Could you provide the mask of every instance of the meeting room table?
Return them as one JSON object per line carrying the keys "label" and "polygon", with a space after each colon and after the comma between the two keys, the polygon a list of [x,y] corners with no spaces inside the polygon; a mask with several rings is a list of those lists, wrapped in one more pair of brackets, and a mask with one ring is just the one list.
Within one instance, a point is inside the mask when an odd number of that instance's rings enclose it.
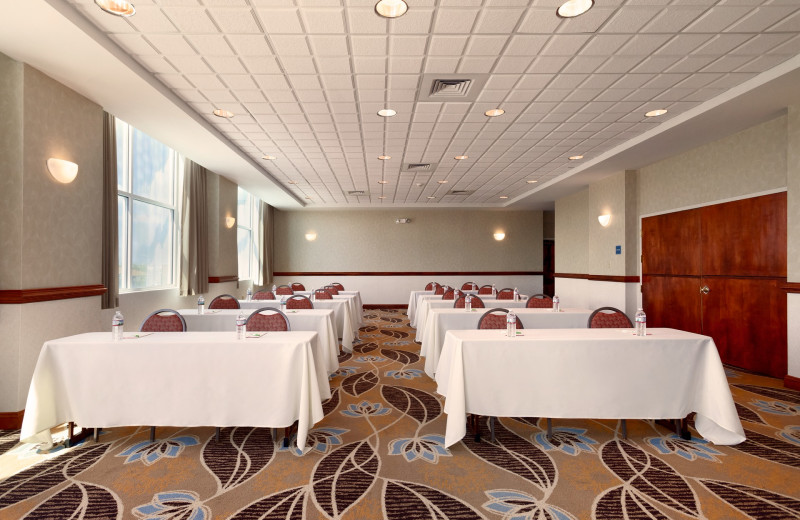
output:
{"label": "meeting room table", "polygon": [[[487,309],[474,309],[467,311],[462,308],[432,308],[428,315],[424,337],[421,347],[420,355],[425,356],[425,371],[430,377],[434,377],[444,343],[447,330],[477,329],[479,320]],[[557,329],[586,328],[589,317],[593,311],[589,309],[569,308],[562,308],[559,312],[555,312],[551,309],[539,308],[513,308],[519,320],[530,334],[537,334],[531,329]]]}
{"label": "meeting room table", "polygon": [[[329,374],[338,370],[339,342],[333,322],[333,311],[329,309],[294,309],[285,311],[291,331],[314,331],[318,333],[319,348],[315,353],[315,362],[325,368]],[[188,331],[236,331],[236,317],[243,312],[248,316],[253,313],[256,309],[206,309],[202,315],[198,313],[197,309],[178,309],[186,323]],[[352,337],[348,347],[348,351],[352,351]]]}
{"label": "meeting room table", "polygon": [[238,340],[235,331],[223,332],[182,332],[126,333],[121,341],[112,341],[111,332],[88,333],[47,341],[41,349],[30,386],[20,436],[23,442],[52,442],[50,428],[72,421],[84,427],[158,426],[189,427],[207,426],[224,427],[242,426],[280,428],[298,422],[297,445],[304,447],[308,429],[323,418],[322,402],[331,396],[327,370],[314,362],[320,356],[318,334],[312,331],[248,333],[246,338]]}
{"label": "meeting room table", "polygon": [[[338,291],[338,295],[332,295],[332,299],[343,300],[347,301],[350,310],[350,314],[354,330],[356,330],[362,325],[363,313],[363,305],[360,294],[360,291],[345,291]],[[311,298],[314,291],[294,291],[294,294],[301,295]]]}
{"label": "meeting room table", "polygon": [[734,445],[746,440],[715,343],[710,337],[673,329],[659,328],[648,329],[646,336],[636,336],[632,329],[548,329],[522,330],[517,337],[507,337],[505,330],[448,330],[436,372],[437,392],[445,397],[446,426],[445,445],[452,446],[465,436],[467,414],[501,417],[525,417],[615,419],[681,419],[695,411],[695,428],[705,439],[719,445]]}
{"label": "meeting room table", "polygon": [[[336,329],[337,338],[341,339],[343,347],[348,352],[352,351],[352,344],[357,338],[358,325],[354,325],[354,321],[351,314],[349,305],[347,301],[342,299],[335,299],[326,300],[320,299],[312,302],[315,309],[328,309],[333,311],[333,318]],[[264,307],[271,307],[280,309],[280,300],[238,300],[241,308],[246,309],[253,310]]]}
{"label": "meeting room table", "polygon": [[407,311],[407,315],[409,319],[409,323],[411,327],[416,327],[416,316],[418,305],[418,300],[423,296],[434,296],[434,290],[415,290],[410,292],[410,296]]}
{"label": "meeting room table", "polygon": [[[438,296],[424,296],[418,301],[417,316],[417,323],[415,340],[420,343],[424,343],[427,327],[427,322],[431,309],[454,308],[455,300],[445,300]],[[485,307],[484,312],[494,308],[516,309],[521,308],[525,308],[527,301],[527,296],[521,296],[520,301],[491,299],[480,296]]]}

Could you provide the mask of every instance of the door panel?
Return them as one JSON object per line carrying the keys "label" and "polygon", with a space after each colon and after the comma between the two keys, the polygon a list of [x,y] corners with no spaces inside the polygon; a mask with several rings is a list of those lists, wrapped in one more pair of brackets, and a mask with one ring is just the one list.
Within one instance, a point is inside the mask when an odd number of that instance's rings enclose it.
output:
{"label": "door panel", "polygon": [[643,307],[646,311],[647,317],[647,323],[649,327],[668,327],[702,334],[699,292],[701,277],[680,277],[643,275]]}
{"label": "door panel", "polygon": [[701,281],[709,287],[709,293],[703,296],[702,313],[703,334],[711,336],[716,344],[723,362],[735,366],[781,378],[787,373],[786,296],[780,288],[782,283],[777,280],[768,280],[749,278],[705,277]]}
{"label": "door panel", "polygon": [[642,219],[642,274],[695,275],[701,275],[701,251],[699,247],[701,227],[701,210],[689,210],[657,216]]}
{"label": "door panel", "polygon": [[702,274],[707,275],[777,277],[786,277],[787,253],[786,218],[786,192],[764,196],[750,198],[702,208]]}

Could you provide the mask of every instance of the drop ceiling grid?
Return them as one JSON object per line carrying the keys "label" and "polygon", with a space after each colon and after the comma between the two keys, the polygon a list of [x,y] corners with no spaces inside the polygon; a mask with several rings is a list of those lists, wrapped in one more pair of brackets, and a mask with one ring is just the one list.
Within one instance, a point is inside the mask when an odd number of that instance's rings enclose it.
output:
{"label": "drop ceiling grid", "polygon": [[[376,203],[381,193],[397,203],[440,201],[449,189],[475,189],[470,201],[495,202],[499,189],[515,190],[510,199],[533,189],[525,180],[542,180],[570,169],[566,158],[573,153],[596,156],[662,122],[645,120],[642,113],[653,108],[669,108],[671,118],[800,52],[800,5],[784,2],[759,1],[750,6],[724,6],[717,2],[642,2],[636,0],[605,2],[574,21],[555,18],[552,0],[536,0],[496,6],[491,2],[415,2],[404,19],[386,21],[374,15],[371,1],[335,2],[325,6],[286,1],[273,8],[258,0],[243,0],[233,7],[211,2],[137,2],[138,15],[126,20],[101,14],[90,0],[70,0],[89,18],[229,138],[301,197],[311,196],[315,204]],[[464,110],[448,110],[456,104],[416,102],[415,95],[421,73],[487,72],[491,78],[477,100]],[[401,185],[400,164],[411,161],[440,163],[434,176]],[[219,106],[238,114],[227,124],[220,124],[209,112]],[[508,113],[498,121],[486,119],[483,110],[502,105]],[[397,107],[397,117],[383,121],[374,113],[385,106]],[[463,154],[471,156],[463,167],[451,157]],[[354,198],[346,192],[363,188],[369,195]],[[261,160],[262,153],[279,156],[273,163]],[[384,163],[376,159],[384,152],[394,158]]]}

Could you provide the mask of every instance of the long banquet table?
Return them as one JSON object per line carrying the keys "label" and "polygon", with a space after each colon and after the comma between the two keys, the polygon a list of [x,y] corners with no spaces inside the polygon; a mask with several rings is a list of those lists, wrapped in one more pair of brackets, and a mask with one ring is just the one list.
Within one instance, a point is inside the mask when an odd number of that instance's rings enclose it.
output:
{"label": "long banquet table", "polygon": [[[332,299],[347,301],[352,321],[353,328],[356,330],[361,326],[363,315],[363,305],[360,294],[360,291],[348,291],[339,291],[337,295],[332,295]],[[303,295],[311,298],[314,291],[294,291],[294,294],[299,295]]]}
{"label": "long banquet table", "polygon": [[[315,357],[316,362],[326,368],[329,374],[335,372],[338,368],[339,343],[336,330],[333,324],[333,311],[329,309],[292,309],[284,312],[289,320],[290,330],[295,331],[316,331],[320,343],[319,356]],[[198,314],[196,309],[181,309],[177,311],[183,316],[189,331],[236,331],[236,317],[242,312],[249,316],[256,309],[220,309],[206,310],[203,315]],[[352,335],[348,342],[343,339],[344,348],[352,352]]]}
{"label": "long banquet table", "polygon": [[501,417],[595,418],[604,419],[676,419],[696,411],[695,427],[702,436],[715,444],[730,445],[741,443],[745,438],[715,344],[710,337],[672,329],[654,328],[644,337],[635,336],[630,329],[539,329],[511,339],[499,330],[451,330],[447,332],[436,375],[439,393],[445,396],[446,427],[445,446],[452,446],[466,434],[466,415],[470,413]]}
{"label": "long banquet table", "polygon": [[[315,300],[313,303],[315,309],[329,309],[334,311],[334,324],[336,328],[338,338],[342,339],[343,346],[346,351],[349,344],[352,351],[352,344],[356,337],[355,333],[358,329],[358,325],[354,325],[353,319],[350,310],[350,306],[346,300],[340,299],[332,300]],[[280,300],[239,300],[240,308],[252,310],[264,307],[269,307],[280,308]]]}
{"label": "long banquet table", "polygon": [[[427,329],[427,322],[431,309],[454,308],[454,300],[442,300],[440,296],[424,296],[418,300],[417,319],[417,324],[415,340],[421,343],[425,341],[425,333]],[[519,301],[490,299],[480,297],[485,306],[484,311],[494,308],[501,308],[512,309],[525,308],[527,301],[523,299]]]}
{"label": "long banquet table", "polygon": [[108,427],[137,425],[156,426],[219,426],[286,427],[298,421],[297,445],[303,447],[309,427],[324,417],[321,402],[331,397],[327,372],[314,361],[320,344],[316,332],[307,331],[251,333],[247,339],[238,340],[233,332],[171,332],[127,334],[121,342],[112,342],[110,332],[87,333],[48,341],[42,347],[30,387],[20,437],[25,442],[53,442],[48,429],[71,420],[83,426]]}
{"label": "long banquet table", "polygon": [[418,306],[418,300],[423,296],[430,295],[434,295],[434,290],[416,290],[410,292],[410,295],[407,312],[407,315],[409,319],[409,323],[411,327],[416,327],[416,317]]}
{"label": "long banquet table", "polygon": [[[428,315],[424,337],[421,347],[420,354],[425,357],[425,371],[430,377],[434,377],[444,343],[447,330],[457,330],[476,329],[480,318],[487,309],[473,309],[469,312],[462,308],[432,308]],[[514,311],[526,330],[535,329],[562,329],[585,328],[592,310],[566,308],[557,313],[551,309],[533,308],[515,308]]]}

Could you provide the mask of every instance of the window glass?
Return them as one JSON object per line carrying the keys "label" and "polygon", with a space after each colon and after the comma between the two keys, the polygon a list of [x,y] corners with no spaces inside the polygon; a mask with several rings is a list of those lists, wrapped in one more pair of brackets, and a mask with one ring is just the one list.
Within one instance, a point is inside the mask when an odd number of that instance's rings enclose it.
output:
{"label": "window glass", "polygon": [[138,289],[168,286],[172,284],[173,211],[169,209],[139,201],[134,199],[133,203],[131,233],[131,289]]}
{"label": "window glass", "polygon": [[118,196],[118,282],[118,287],[122,288],[127,279],[128,253],[128,236],[127,232],[128,228],[128,209],[127,205],[128,199],[122,196]]}
{"label": "window glass", "polygon": [[134,194],[168,204],[172,203],[173,197],[174,175],[174,161],[171,149],[140,131],[132,128],[131,165],[133,183],[132,190]]}
{"label": "window glass", "polygon": [[250,230],[240,227],[239,227],[237,231],[238,257],[238,275],[240,279],[250,279],[250,268],[251,234]]}
{"label": "window glass", "polygon": [[241,280],[256,280],[261,261],[258,249],[257,238],[258,227],[257,222],[258,218],[257,209],[260,201],[245,190],[238,188],[237,221],[238,256],[238,275]]}
{"label": "window glass", "polygon": [[251,228],[251,202],[252,196],[246,191],[241,188],[238,188],[237,215],[237,219],[240,227]]}

